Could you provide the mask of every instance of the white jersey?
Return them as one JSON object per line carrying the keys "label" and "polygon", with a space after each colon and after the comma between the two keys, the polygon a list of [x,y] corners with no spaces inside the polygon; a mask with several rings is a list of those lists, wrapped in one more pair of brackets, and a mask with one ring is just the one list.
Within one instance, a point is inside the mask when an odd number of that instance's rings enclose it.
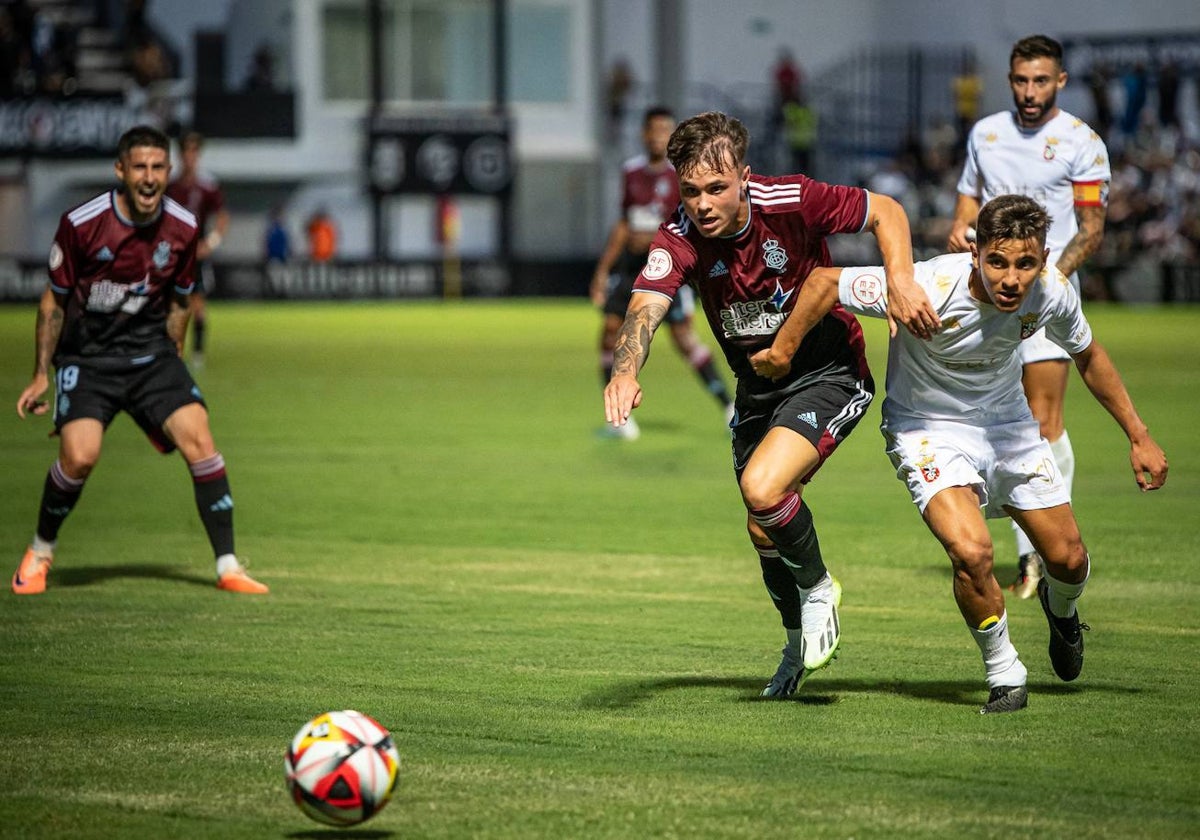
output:
{"label": "white jersey", "polygon": [[1051,222],[1046,241],[1051,263],[1056,263],[1062,251],[1079,230],[1074,206],[1106,206],[1111,173],[1108,152],[1102,139],[1083,121],[1061,109],[1058,114],[1039,128],[1028,130],[1019,127],[1014,111],[1003,111],[984,117],[973,126],[968,139],[965,164],[957,186],[958,193],[979,199],[983,203],[1001,194],[1020,194],[1037,200],[1048,212]]}
{"label": "white jersey", "polygon": [[[1048,337],[1070,354],[1082,353],[1092,342],[1092,331],[1083,313],[1080,298],[1066,278],[1054,266],[1048,266],[1032,286],[1016,312],[1003,313],[990,303],[976,300],[968,288],[973,264],[969,253],[955,253],[915,263],[915,280],[927,293],[943,324],[930,341],[920,340],[902,328],[890,341],[883,412],[884,422],[916,419],[949,420],[987,426],[1032,417],[1022,386],[1022,366],[1018,354],[1019,345],[1044,326]],[[844,307],[857,314],[885,318],[887,310],[885,273],[883,267],[852,267],[841,270],[838,295]]]}

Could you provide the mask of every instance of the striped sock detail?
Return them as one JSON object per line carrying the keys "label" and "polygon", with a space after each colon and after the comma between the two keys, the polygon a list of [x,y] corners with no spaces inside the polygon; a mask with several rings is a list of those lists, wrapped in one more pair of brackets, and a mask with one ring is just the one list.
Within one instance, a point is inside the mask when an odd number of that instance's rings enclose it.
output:
{"label": "striped sock detail", "polygon": [[209,457],[188,465],[194,482],[198,483],[214,481],[225,477],[226,473],[223,457],[219,452]]}
{"label": "striped sock detail", "polygon": [[688,358],[689,362],[693,368],[698,369],[709,363],[712,359],[712,353],[705,345],[697,345],[689,354]]}
{"label": "striped sock detail", "polygon": [[75,479],[65,474],[58,459],[52,465],[49,471],[49,477],[52,484],[59,490],[65,493],[79,493],[85,482],[85,479]]}
{"label": "striped sock detail", "polygon": [[800,496],[794,491],[785,496],[783,500],[777,504],[768,508],[751,510],[751,518],[763,529],[780,528],[788,524],[800,509],[801,501]]}

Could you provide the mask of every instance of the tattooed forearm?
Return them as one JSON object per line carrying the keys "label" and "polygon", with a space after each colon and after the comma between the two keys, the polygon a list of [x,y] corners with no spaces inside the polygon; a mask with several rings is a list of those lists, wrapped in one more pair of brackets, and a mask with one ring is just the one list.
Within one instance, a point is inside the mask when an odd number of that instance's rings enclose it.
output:
{"label": "tattooed forearm", "polygon": [[1077,217],[1079,228],[1076,234],[1068,243],[1058,259],[1057,266],[1062,273],[1069,276],[1083,264],[1085,260],[1099,249],[1103,239],[1106,209],[1102,207],[1087,207],[1077,210]]}
{"label": "tattooed forearm", "polygon": [[41,374],[48,375],[50,364],[61,333],[63,322],[63,311],[51,292],[47,291],[40,304],[35,329],[35,376]]}
{"label": "tattooed forearm", "polygon": [[668,306],[656,302],[645,305],[634,311],[629,312],[619,332],[614,350],[613,375],[631,375],[636,376],[648,357],[653,333],[665,317]]}

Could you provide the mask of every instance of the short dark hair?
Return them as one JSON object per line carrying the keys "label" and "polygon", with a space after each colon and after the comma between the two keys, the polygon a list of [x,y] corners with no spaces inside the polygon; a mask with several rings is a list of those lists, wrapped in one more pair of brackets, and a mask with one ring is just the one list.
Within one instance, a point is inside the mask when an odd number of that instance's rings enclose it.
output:
{"label": "short dark hair", "polygon": [[195,145],[197,149],[202,148],[205,141],[204,135],[198,131],[194,130],[189,130],[184,132],[180,139],[180,147],[185,148],[190,145]]}
{"label": "short dark hair", "polygon": [[643,128],[647,128],[653,119],[660,118],[668,118],[674,121],[675,117],[672,109],[664,105],[654,105],[646,109],[643,116],[642,124]]}
{"label": "short dark hair", "polygon": [[1063,48],[1059,42],[1045,35],[1035,34],[1021,39],[1014,43],[1010,56],[1010,68],[1014,61],[1019,60],[1029,61],[1039,58],[1052,58],[1061,69],[1063,65]]}
{"label": "short dark hair", "polygon": [[706,165],[716,172],[724,172],[730,164],[737,170],[745,160],[750,138],[748,130],[738,119],[716,111],[710,111],[689,118],[678,125],[672,134],[668,144],[667,157],[680,176],[684,176],[698,165]]}
{"label": "short dark hair", "polygon": [[1021,195],[1007,194],[998,196],[985,203],[980,210],[976,222],[976,243],[978,248],[996,241],[1037,239],[1043,247],[1051,220],[1046,210],[1034,199]]}
{"label": "short dark hair", "polygon": [[141,146],[155,147],[170,152],[170,141],[166,134],[158,129],[147,125],[138,125],[128,130],[120,137],[117,147],[118,158],[125,158],[133,148]]}

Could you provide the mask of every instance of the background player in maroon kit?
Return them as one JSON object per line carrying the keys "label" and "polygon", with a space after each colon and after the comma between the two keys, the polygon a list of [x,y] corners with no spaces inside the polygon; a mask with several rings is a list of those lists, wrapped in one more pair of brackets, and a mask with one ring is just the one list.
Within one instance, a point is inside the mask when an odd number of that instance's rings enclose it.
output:
{"label": "background player in maroon kit", "polygon": [[759,557],[764,580],[788,634],[780,667],[762,694],[768,697],[789,697],[810,673],[829,664],[841,639],[837,611],[841,588],[825,568],[810,510],[801,498],[802,488],[863,415],[875,390],[865,357],[862,330],[854,317],[838,306],[809,333],[793,358],[791,372],[777,382],[755,374],[749,356],[769,345],[793,306],[795,293],[814,266],[830,264],[826,235],[869,230],[876,236],[888,274],[890,329],[899,321],[917,335],[927,338],[938,323],[935,311],[914,281],[910,229],[902,208],[894,200],[862,189],[824,184],[800,175],[769,178],[752,175],[745,161],[750,136],[739,120],[711,111],[683,121],[671,135],[667,154],[676,170],[681,189],[682,209],[660,228],[636,285],[615,349],[613,374],[605,393],[606,419],[616,426],[626,422],[643,397],[636,375],[647,358],[652,337],[682,283],[696,288],[712,328],[738,381],[733,436],[734,468],[748,516],[748,531]]}
{"label": "background player in maroon kit", "polygon": [[191,471],[196,504],[216,557],[217,587],[229,591],[262,595],[269,589],[248,576],[234,554],[232,499],[223,459],[212,440],[205,403],[180,357],[188,319],[187,296],[192,291],[197,241],[196,217],[164,194],[170,169],[168,138],[156,129],[139,125],[121,136],[115,169],[120,185],[63,214],[49,257],[50,283],[39,304],[34,375],[17,400],[17,414],[46,414],[50,362],[56,369],[55,427],[60,439],[59,454],[45,481],[35,536],[11,582],[16,594],[43,593],[60,528],[81,495],[85,481],[98,460],[106,427],[120,410],[127,411],[163,453],[178,448]]}
{"label": "background player in maroon kit", "polygon": [[[634,280],[645,261],[649,246],[660,224],[671,216],[679,204],[679,188],[674,169],[666,157],[667,143],[676,123],[673,113],[665,107],[655,105],[644,113],[642,129],[643,154],[630,159],[623,166],[621,216],[614,224],[593,275],[590,292],[593,303],[603,309],[604,317],[600,343],[602,382],[606,386],[612,373],[613,349],[633,291]],[[727,419],[731,419],[733,407],[726,387],[715,367],[711,351],[697,336],[693,327],[693,302],[689,288],[672,301],[666,316],[674,345],[697,373],[705,387],[725,409]],[[625,425],[605,427],[616,435],[630,439],[637,437],[637,424],[630,419]]]}
{"label": "background player in maroon kit", "polygon": [[198,368],[203,368],[207,321],[206,297],[208,288],[212,283],[211,256],[220,246],[228,230],[230,219],[218,181],[210,174],[200,169],[200,157],[203,145],[203,136],[195,131],[186,133],[180,142],[181,168],[179,176],[169,184],[166,195],[185,207],[196,217],[200,236],[196,250],[197,267],[196,278],[189,305],[192,328],[192,365]]}

